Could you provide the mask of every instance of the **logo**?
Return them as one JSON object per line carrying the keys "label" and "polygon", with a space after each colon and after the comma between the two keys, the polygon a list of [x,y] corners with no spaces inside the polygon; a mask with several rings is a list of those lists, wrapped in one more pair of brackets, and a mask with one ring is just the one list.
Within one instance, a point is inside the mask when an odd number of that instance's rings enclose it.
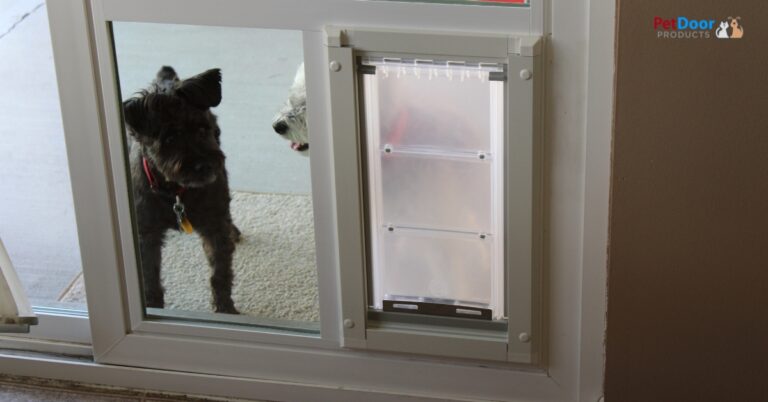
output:
{"label": "logo", "polygon": [[742,39],[744,32],[744,30],[741,24],[741,17],[728,17],[728,19],[720,22],[719,26],[716,31],[716,37],[719,39]]}
{"label": "logo", "polygon": [[739,39],[743,37],[744,33],[744,29],[741,23],[741,17],[729,17],[725,20],[692,18],[681,16],[674,18],[664,18],[657,16],[653,20],[653,24],[654,30],[658,39],[708,39],[712,38],[723,39]]}

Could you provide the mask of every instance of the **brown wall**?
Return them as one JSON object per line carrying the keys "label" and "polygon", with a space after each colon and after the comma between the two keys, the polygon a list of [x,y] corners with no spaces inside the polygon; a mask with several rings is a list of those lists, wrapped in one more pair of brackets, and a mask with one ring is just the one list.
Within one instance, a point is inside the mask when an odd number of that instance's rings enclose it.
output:
{"label": "brown wall", "polygon": [[[656,401],[768,401],[768,0],[619,0],[615,126],[611,200],[606,380],[606,402]],[[679,15],[722,19],[741,15],[745,38],[738,40],[698,39],[656,39],[652,18],[658,16],[673,18]]]}

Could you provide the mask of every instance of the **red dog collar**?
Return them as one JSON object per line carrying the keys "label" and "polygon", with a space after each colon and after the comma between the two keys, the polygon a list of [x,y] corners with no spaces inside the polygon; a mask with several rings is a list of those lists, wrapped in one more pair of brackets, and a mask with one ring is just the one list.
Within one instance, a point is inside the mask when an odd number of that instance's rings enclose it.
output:
{"label": "red dog collar", "polygon": [[[154,191],[159,191],[159,185],[157,180],[153,174],[151,170],[150,163],[146,158],[147,157],[142,157],[143,168],[151,189]],[[186,188],[182,186],[178,186],[178,188],[176,191],[176,195],[181,195],[185,192]]]}

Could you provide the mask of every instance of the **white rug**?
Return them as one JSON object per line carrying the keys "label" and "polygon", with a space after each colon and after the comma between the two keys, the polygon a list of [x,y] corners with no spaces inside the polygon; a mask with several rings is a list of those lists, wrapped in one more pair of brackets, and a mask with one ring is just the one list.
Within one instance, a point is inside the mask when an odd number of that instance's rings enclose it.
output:
{"label": "white rug", "polygon": [[[231,207],[234,222],[242,232],[242,239],[237,245],[233,263],[234,274],[233,299],[241,314],[258,317],[312,322],[319,321],[312,204],[310,195],[268,194],[234,192]],[[211,295],[209,280],[211,270],[207,263],[199,237],[195,234],[188,235],[169,231],[163,251],[162,279],[165,290],[166,309],[202,312],[212,312]],[[62,297],[62,301],[83,301],[82,280],[80,276]]]}

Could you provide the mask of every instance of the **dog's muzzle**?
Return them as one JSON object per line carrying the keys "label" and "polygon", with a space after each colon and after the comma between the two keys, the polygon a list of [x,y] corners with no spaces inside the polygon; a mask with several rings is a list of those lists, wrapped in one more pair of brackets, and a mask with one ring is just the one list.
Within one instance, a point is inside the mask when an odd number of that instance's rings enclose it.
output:
{"label": "dog's muzzle", "polygon": [[[272,126],[274,131],[281,136],[285,136],[289,131],[289,127],[287,123],[283,120],[279,120],[274,122]],[[292,149],[299,152],[305,151],[309,149],[309,143],[294,142],[293,140],[290,144],[291,148]]]}

